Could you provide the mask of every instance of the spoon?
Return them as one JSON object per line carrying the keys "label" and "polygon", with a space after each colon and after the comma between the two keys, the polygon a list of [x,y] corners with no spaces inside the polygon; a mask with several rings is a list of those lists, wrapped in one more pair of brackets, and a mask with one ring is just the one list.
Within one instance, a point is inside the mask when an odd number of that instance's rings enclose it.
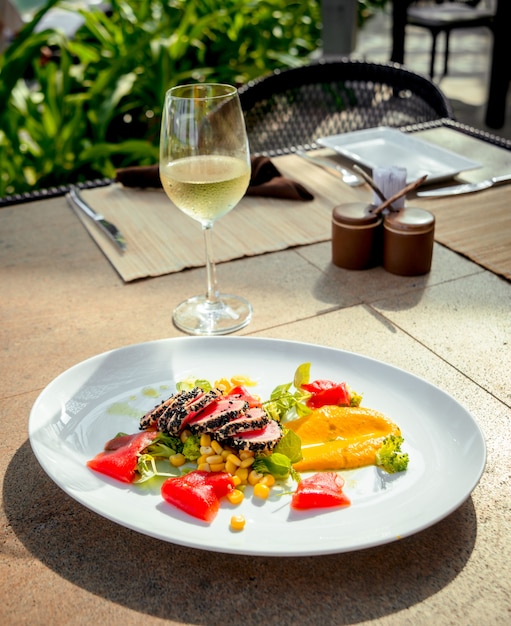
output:
{"label": "spoon", "polygon": [[295,154],[319,167],[332,171],[335,175],[339,176],[340,175],[344,183],[352,187],[363,185],[363,180],[357,175],[334,163],[328,159],[312,156],[302,151],[296,151]]}

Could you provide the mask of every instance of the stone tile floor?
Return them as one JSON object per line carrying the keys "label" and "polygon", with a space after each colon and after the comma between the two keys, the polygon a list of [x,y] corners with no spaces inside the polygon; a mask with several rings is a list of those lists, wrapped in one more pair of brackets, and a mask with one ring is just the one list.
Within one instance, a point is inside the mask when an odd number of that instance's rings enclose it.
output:
{"label": "stone tile floor", "polygon": [[[438,38],[436,59],[437,73],[435,81],[451,101],[457,120],[511,140],[511,89],[509,89],[506,122],[502,129],[492,129],[486,126],[484,122],[489,79],[492,45],[492,36],[487,28],[453,31],[450,40],[449,73],[446,77],[440,76],[443,65],[443,53],[445,42],[442,34]],[[388,10],[374,16],[358,34],[354,56],[372,61],[389,61],[392,47],[391,26],[391,17]],[[407,26],[405,64],[411,69],[425,75],[429,73],[431,38],[429,31],[420,28]]]}

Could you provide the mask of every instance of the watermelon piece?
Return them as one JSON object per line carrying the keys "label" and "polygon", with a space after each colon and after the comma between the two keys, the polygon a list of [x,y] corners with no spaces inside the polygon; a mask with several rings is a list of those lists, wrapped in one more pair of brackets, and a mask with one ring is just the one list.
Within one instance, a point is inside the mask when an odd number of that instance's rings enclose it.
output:
{"label": "watermelon piece", "polygon": [[291,503],[291,507],[298,510],[302,510],[319,508],[342,507],[349,506],[351,503],[348,497],[343,493],[344,480],[340,475],[335,472],[320,472],[300,481],[295,492],[292,496]]}
{"label": "watermelon piece", "polygon": [[132,483],[136,477],[136,467],[138,462],[139,454],[153,442],[154,438],[159,434],[155,431],[147,431],[130,435],[122,435],[111,440],[105,444],[105,449],[85,464],[91,469],[98,472],[125,483]]}
{"label": "watermelon piece", "polygon": [[207,472],[196,470],[182,476],[168,479],[162,484],[161,491],[163,499],[168,503],[178,508],[189,515],[209,523],[216,517],[220,506],[220,499],[229,493],[234,487],[234,482],[231,475],[226,472]]}

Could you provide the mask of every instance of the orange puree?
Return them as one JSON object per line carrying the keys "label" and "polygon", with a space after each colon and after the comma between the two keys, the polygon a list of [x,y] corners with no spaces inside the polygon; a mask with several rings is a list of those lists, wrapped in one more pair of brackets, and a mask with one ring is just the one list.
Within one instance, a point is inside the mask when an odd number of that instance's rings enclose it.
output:
{"label": "orange puree", "polygon": [[313,471],[355,468],[375,464],[375,455],[385,437],[391,434],[400,435],[400,428],[384,415],[372,409],[359,407],[324,406],[307,415],[287,423],[286,427],[292,430],[301,438],[303,459],[292,466],[298,471]]}

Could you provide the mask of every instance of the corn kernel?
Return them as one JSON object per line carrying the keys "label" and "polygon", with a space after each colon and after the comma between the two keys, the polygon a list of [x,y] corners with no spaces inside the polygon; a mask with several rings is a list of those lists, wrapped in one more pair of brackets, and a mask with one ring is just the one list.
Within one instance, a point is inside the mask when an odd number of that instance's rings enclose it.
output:
{"label": "corn kernel", "polygon": [[240,515],[235,515],[231,517],[230,524],[231,529],[236,531],[240,531],[244,529],[246,522],[244,516]]}
{"label": "corn kernel", "polygon": [[211,455],[206,457],[206,462],[210,464],[214,464],[223,463],[223,459],[221,455]]}
{"label": "corn kernel", "polygon": [[235,505],[239,504],[243,501],[244,497],[244,493],[241,490],[237,489],[233,489],[232,491],[227,494],[227,498],[231,504]]}
{"label": "corn kernel", "polygon": [[228,460],[225,463],[225,471],[229,473],[234,475],[236,471],[238,468],[235,464]]}
{"label": "corn kernel", "polygon": [[222,462],[218,463],[210,464],[210,468],[212,472],[221,472],[225,471],[225,463]]}
{"label": "corn kernel", "polygon": [[254,456],[254,453],[251,451],[242,451],[239,453],[239,457],[242,461],[246,459]]}
{"label": "corn kernel", "polygon": [[241,480],[238,476],[234,475],[233,476],[232,478],[234,486],[236,487],[240,486],[242,481]]}
{"label": "corn kernel", "polygon": [[236,455],[231,453],[227,458],[227,460],[231,462],[238,467],[241,465],[241,461]]}
{"label": "corn kernel", "polygon": [[221,378],[223,379],[219,379],[214,382],[214,387],[221,390],[222,392],[226,393],[231,387],[230,382],[225,378]]}
{"label": "corn kernel", "polygon": [[248,468],[249,467],[254,463],[255,459],[254,457],[249,457],[241,461],[241,463],[240,467],[244,468]]}
{"label": "corn kernel", "polygon": [[263,499],[267,499],[269,495],[270,489],[268,486],[262,483],[257,483],[254,487],[254,492],[253,492],[255,497]]}
{"label": "corn kernel", "polygon": [[266,485],[271,488],[275,483],[275,479],[273,475],[269,474],[265,474],[259,482]]}
{"label": "corn kernel", "polygon": [[247,468],[238,468],[236,471],[235,475],[239,477],[241,481],[242,484],[246,484],[248,479],[248,476],[249,472]]}
{"label": "corn kernel", "polygon": [[215,440],[212,440],[211,442],[211,446],[213,450],[216,454],[222,454],[223,450],[223,449],[220,443]]}
{"label": "corn kernel", "polygon": [[233,454],[229,451],[231,450],[226,449],[222,449],[222,452],[220,453],[224,460],[228,460],[227,459],[230,454]]}
{"label": "corn kernel", "polygon": [[231,383],[233,387],[238,386],[254,386],[258,383],[249,377],[242,375],[236,375],[231,378]]}
{"label": "corn kernel", "polygon": [[208,463],[202,463],[198,465],[197,468],[199,471],[203,471],[210,472],[211,470],[211,469]]}
{"label": "corn kernel", "polygon": [[179,453],[172,455],[169,458],[171,465],[175,467],[179,467],[183,465],[186,461],[186,459],[183,454]]}
{"label": "corn kernel", "polygon": [[208,455],[203,454],[196,460],[196,464],[199,465],[203,463],[207,463],[207,461]]}
{"label": "corn kernel", "polygon": [[200,446],[203,447],[209,447],[211,444],[211,436],[208,434],[202,434],[200,437]]}
{"label": "corn kernel", "polygon": [[202,446],[200,447],[200,451],[201,455],[210,455],[213,453],[213,449],[209,445],[207,446]]}
{"label": "corn kernel", "polygon": [[257,470],[251,470],[248,476],[248,483],[251,485],[255,485],[260,482],[260,481],[263,477],[263,474],[256,471]]}
{"label": "corn kernel", "polygon": [[188,430],[186,429],[182,431],[182,432],[180,435],[180,441],[183,443],[190,437],[192,433]]}

